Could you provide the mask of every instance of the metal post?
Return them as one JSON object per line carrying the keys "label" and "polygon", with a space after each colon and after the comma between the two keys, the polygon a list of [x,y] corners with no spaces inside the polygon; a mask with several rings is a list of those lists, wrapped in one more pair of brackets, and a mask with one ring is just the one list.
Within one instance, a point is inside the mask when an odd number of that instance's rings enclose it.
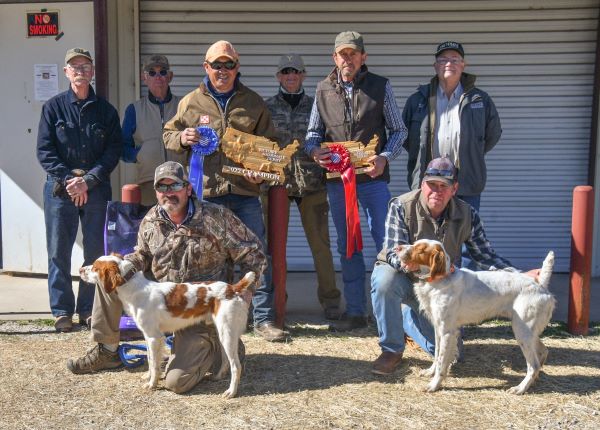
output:
{"label": "metal post", "polygon": [[287,271],[286,252],[289,212],[289,208],[287,192],[284,186],[277,185],[270,187],[268,197],[268,249],[271,257],[272,277],[275,290],[275,301],[276,325],[283,329],[285,321],[286,303],[286,277]]}
{"label": "metal post", "polygon": [[591,264],[593,235],[593,221],[594,201],[593,186],[578,186],[574,188],[573,197],[572,222],[571,253],[571,264],[569,298],[568,319],[568,331],[573,334],[580,335],[588,335],[589,329]]}

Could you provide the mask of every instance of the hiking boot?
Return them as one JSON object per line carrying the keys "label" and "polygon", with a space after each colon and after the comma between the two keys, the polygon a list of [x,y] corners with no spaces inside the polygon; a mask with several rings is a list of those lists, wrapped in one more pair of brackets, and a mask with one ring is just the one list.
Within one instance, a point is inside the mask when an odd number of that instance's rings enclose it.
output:
{"label": "hiking boot", "polygon": [[368,324],[367,323],[367,318],[364,316],[349,316],[345,315],[337,322],[333,323],[329,326],[329,330],[335,332],[344,332],[351,331],[355,329],[366,328]]}
{"label": "hiking boot", "polygon": [[267,322],[254,327],[254,332],[260,336],[264,339],[270,342],[274,342],[285,341],[287,334],[288,333],[284,331],[275,326],[274,322]]}
{"label": "hiking boot", "polygon": [[101,344],[98,344],[87,351],[84,356],[76,359],[72,358],[67,360],[67,368],[72,372],[76,374],[84,374],[91,373],[103,370],[114,369],[123,366],[122,362],[117,351],[112,352],[107,349]]}
{"label": "hiking boot", "polygon": [[57,316],[55,319],[54,325],[55,329],[58,333],[62,333],[71,332],[73,328],[72,316],[70,315],[60,315],[62,316]]}
{"label": "hiking boot", "polygon": [[326,320],[328,320],[337,321],[341,319],[342,315],[342,313],[338,305],[331,305],[324,308],[324,316]]}
{"label": "hiking boot", "polygon": [[396,369],[400,363],[402,359],[402,352],[398,353],[383,351],[380,355],[373,363],[371,372],[378,375],[389,375],[393,373]]}

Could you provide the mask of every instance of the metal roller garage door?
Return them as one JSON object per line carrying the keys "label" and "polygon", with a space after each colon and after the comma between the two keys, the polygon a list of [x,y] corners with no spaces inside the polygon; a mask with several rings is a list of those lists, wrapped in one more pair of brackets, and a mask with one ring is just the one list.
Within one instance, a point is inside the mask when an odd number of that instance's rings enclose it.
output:
{"label": "metal roller garage door", "polygon": [[[469,1],[281,2],[141,1],[139,6],[140,52],[142,56],[153,53],[168,54],[175,74],[172,90],[181,96],[196,87],[205,73],[201,66],[205,50],[214,40],[230,40],[240,52],[242,81],[265,97],[274,94],[277,89],[274,72],[279,55],[290,52],[301,53],[309,70],[304,88],[312,95],[316,85],[331,69],[333,41],[338,32],[351,28],[364,34],[370,70],[390,78],[400,109],[418,84],[427,82],[433,74],[433,48],[442,40],[458,40],[466,47],[467,71],[478,75],[478,85],[492,96],[499,110],[504,132],[500,142],[487,158],[489,178],[482,200],[481,214],[491,241],[499,252],[521,268],[538,267],[547,250],[554,249],[557,255],[557,271],[569,271],[571,195],[573,186],[585,183],[587,176],[596,38],[599,2],[595,0],[499,1]],[[288,266],[290,270],[313,270],[313,264],[295,207],[292,212],[288,245]],[[403,153],[393,164],[390,188],[395,195],[406,191],[406,157]],[[374,250],[363,219],[367,264],[373,261]],[[330,222],[334,247],[335,233]]]}

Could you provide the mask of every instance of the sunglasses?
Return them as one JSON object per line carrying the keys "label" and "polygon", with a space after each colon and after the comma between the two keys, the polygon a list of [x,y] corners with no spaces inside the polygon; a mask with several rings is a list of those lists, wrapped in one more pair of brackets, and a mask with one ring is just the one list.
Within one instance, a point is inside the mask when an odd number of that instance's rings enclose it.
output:
{"label": "sunglasses", "polygon": [[208,63],[213,70],[221,70],[223,67],[227,70],[233,70],[237,66],[237,62],[233,61],[221,62],[216,61],[214,62],[208,62]]}
{"label": "sunglasses", "polygon": [[285,68],[278,72],[284,75],[293,74],[302,74],[303,72],[290,67],[291,68]]}
{"label": "sunglasses", "polygon": [[454,170],[450,170],[436,169],[431,168],[426,170],[425,175],[426,176],[437,176],[454,180]]}
{"label": "sunglasses", "polygon": [[186,183],[182,182],[174,182],[176,183],[168,184],[164,184],[160,183],[156,185],[155,186],[155,190],[161,193],[172,192],[170,191],[176,192],[181,191],[186,185]]}
{"label": "sunglasses", "polygon": [[164,69],[162,69],[158,72],[151,70],[146,72],[150,77],[154,77],[158,75],[158,74],[163,77],[165,77],[168,73],[168,71]]}

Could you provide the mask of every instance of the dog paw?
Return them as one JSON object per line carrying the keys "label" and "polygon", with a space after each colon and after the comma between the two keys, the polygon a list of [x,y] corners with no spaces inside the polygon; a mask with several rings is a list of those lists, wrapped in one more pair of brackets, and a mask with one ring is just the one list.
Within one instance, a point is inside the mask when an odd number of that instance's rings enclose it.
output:
{"label": "dog paw", "polygon": [[222,395],[223,398],[227,398],[228,399],[233,398],[237,395],[236,390],[228,389]]}
{"label": "dog paw", "polygon": [[145,385],[144,383],[144,388],[149,391],[155,390],[157,388],[157,384],[156,383],[148,382]]}
{"label": "dog paw", "polygon": [[520,395],[524,394],[526,390],[519,385],[509,388],[507,391],[507,393],[516,395]]}
{"label": "dog paw", "polygon": [[435,392],[439,390],[441,386],[441,381],[436,379],[434,379],[425,387],[424,391],[430,393]]}

